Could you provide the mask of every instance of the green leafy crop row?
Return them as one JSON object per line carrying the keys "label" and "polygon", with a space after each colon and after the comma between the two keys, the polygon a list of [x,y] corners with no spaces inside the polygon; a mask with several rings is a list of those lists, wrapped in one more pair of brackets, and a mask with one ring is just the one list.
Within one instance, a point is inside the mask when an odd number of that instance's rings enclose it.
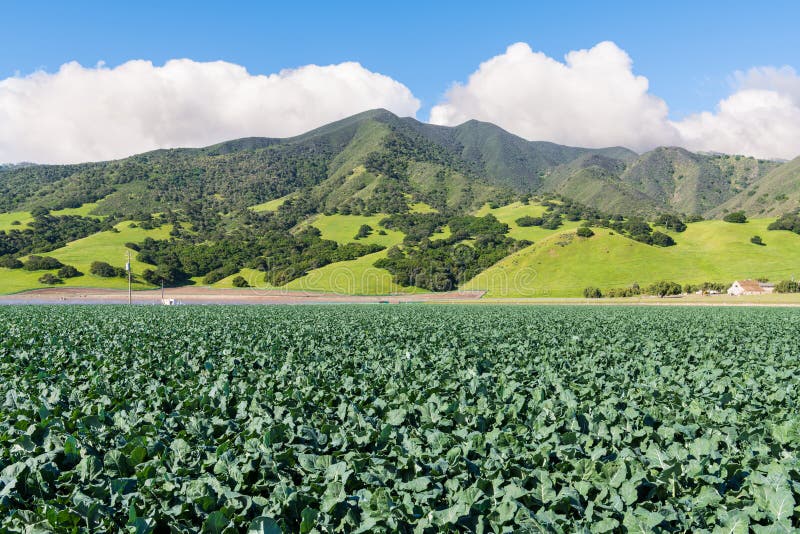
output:
{"label": "green leafy crop row", "polygon": [[788,532],[800,528],[800,421],[797,335],[800,317],[794,310],[766,309],[559,307],[330,306],[326,307],[10,307],[0,308],[0,531],[9,532],[426,532],[449,531],[506,532]]}

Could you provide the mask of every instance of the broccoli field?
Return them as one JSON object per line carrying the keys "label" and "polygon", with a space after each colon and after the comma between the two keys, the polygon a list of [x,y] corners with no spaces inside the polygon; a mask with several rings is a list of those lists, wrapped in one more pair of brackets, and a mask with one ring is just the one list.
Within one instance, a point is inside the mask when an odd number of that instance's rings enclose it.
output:
{"label": "broccoli field", "polygon": [[226,307],[0,307],[0,532],[469,532],[788,532],[800,529],[800,363],[800,313],[791,309],[372,305],[366,306]]}

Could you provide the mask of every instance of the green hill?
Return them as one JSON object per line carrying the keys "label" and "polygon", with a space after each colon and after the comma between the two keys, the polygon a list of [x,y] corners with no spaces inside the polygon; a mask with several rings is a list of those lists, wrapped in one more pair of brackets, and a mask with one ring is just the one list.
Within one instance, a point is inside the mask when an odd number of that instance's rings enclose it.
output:
{"label": "green hill", "polygon": [[720,216],[732,211],[744,211],[751,217],[778,216],[794,210],[800,207],[800,157],[777,167],[757,181],[752,184],[740,193],[711,211],[711,215]]}
{"label": "green hill", "polygon": [[[800,207],[800,159],[785,164],[736,156],[695,154],[679,148],[659,148],[640,156],[622,147],[591,149],[528,141],[486,122],[470,121],[455,127],[434,126],[373,109],[288,139],[243,138],[203,148],[159,150],[114,161],[68,165],[24,165],[0,167],[0,261],[12,267],[32,254],[53,255],[86,272],[92,261],[120,257],[127,242],[138,248],[136,268],[151,283],[197,283],[227,287],[240,275],[260,286],[329,290],[342,286],[342,273],[356,273],[357,282],[346,282],[350,292],[371,293],[474,286],[514,261],[546,249],[548,258],[568,256],[578,267],[558,267],[559,272],[574,274],[574,282],[553,281],[549,291],[573,291],[573,286],[614,284],[614,277],[569,270],[594,262],[591,247],[580,247],[569,232],[584,224],[598,229],[590,244],[612,238],[608,249],[641,260],[635,269],[612,271],[627,279],[681,272],[685,282],[717,272],[689,260],[700,251],[715,251],[715,241],[691,241],[692,231],[673,235],[676,245],[649,225],[661,214],[715,216],[742,208],[752,217],[774,217]],[[753,271],[735,254],[773,263],[776,272],[784,274],[795,256],[780,248],[794,237],[762,234],[768,247],[719,250],[721,263],[735,266],[717,274],[741,277]],[[0,293],[39,286],[42,273],[2,268]],[[122,282],[88,276],[66,280],[65,284],[117,286]],[[766,234],[766,221],[738,227],[738,231]],[[354,239],[363,224],[373,229],[362,239]],[[750,236],[735,236],[748,245]],[[722,226],[723,234],[736,228]]]}
{"label": "green hill", "polygon": [[[130,221],[124,221],[115,225],[113,231],[98,232],[87,237],[73,241],[44,255],[56,258],[63,263],[76,267],[84,276],[64,279],[64,287],[96,287],[122,289],[127,287],[127,279],[118,277],[105,278],[90,274],[90,266],[93,261],[105,261],[118,268],[124,268],[129,250],[124,244],[131,242],[140,242],[146,238],[159,239],[167,238],[172,228],[169,224],[156,229],[147,230],[135,225]],[[9,269],[0,267],[0,293],[11,293],[45,286],[37,281],[44,273],[57,274],[56,270],[42,271],[28,271],[21,269]],[[151,266],[136,260],[135,253],[131,263],[134,273],[140,273]],[[153,287],[145,283],[136,283],[136,288]]]}
{"label": "green hill", "polygon": [[609,213],[648,215],[669,210],[666,205],[655,200],[644,193],[621,181],[619,177],[626,169],[625,161],[596,154],[586,154],[567,164],[557,167],[545,177],[545,183],[542,190],[558,194]]}
{"label": "green hill", "polygon": [[[465,289],[487,290],[489,297],[579,297],[585,287],[592,286],[604,289],[628,287],[634,283],[644,286],[662,280],[669,280],[681,283],[721,282],[728,284],[738,279],[761,278],[777,281],[800,275],[800,236],[789,232],[767,231],[771,219],[758,219],[742,225],[709,220],[690,224],[684,233],[670,233],[677,242],[676,246],[664,248],[645,245],[606,229],[594,229],[595,235],[589,238],[576,237],[574,231],[557,232],[527,248],[502,260],[467,283]],[[767,246],[756,246],[749,241],[754,234],[762,236]]]}
{"label": "green hill", "polygon": [[621,180],[671,210],[681,213],[699,215],[705,214],[751,184],[756,182],[767,173],[780,165],[775,162],[737,156],[695,154],[681,148],[663,147],[644,154],[619,175]]}

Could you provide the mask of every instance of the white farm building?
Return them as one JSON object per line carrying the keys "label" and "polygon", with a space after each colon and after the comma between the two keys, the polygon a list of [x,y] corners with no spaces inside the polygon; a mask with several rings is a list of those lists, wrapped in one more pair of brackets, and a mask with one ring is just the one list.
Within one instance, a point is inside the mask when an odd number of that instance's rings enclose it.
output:
{"label": "white farm building", "polygon": [[759,295],[771,293],[774,291],[774,285],[760,282],[753,280],[738,280],[740,281],[735,281],[727,291],[727,294],[735,296],[744,295]]}

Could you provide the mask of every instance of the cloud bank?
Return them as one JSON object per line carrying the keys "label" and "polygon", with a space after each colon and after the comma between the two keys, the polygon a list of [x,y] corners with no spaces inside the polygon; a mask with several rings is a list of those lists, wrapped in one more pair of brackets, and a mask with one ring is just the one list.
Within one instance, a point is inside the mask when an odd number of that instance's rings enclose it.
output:
{"label": "cloud bank", "polygon": [[681,135],[683,145],[695,150],[714,151],[752,155],[757,157],[791,159],[800,155],[800,78],[792,68],[777,69],[765,67],[752,69],[745,73],[739,72],[735,74],[735,92],[727,98],[721,101],[714,112],[704,112],[690,116],[675,124]]}
{"label": "cloud bank", "polygon": [[483,63],[464,85],[456,84],[447,92],[445,102],[432,108],[430,121],[437,124],[457,124],[472,118],[492,122],[527,139],[546,140],[562,144],[590,147],[620,145],[639,150],[678,141],[677,133],[668,120],[668,107],[664,101],[648,93],[648,79],[633,74],[631,58],[613,43],[604,41],[591,49],[570,52],[562,63],[533,50],[525,43],[518,43],[509,47],[506,52]]}
{"label": "cloud bank", "polygon": [[591,147],[620,145],[642,152],[660,145],[679,145],[691,150],[714,151],[752,155],[757,157],[790,159],[800,155],[800,78],[792,68],[757,68],[734,76],[733,93],[714,109],[672,122],[668,117],[668,106],[663,100],[650,93],[647,78],[633,74],[631,57],[612,42],[602,42],[590,49],[570,52],[563,63],[533,50],[525,43],[512,44],[505,52],[482,63],[465,84],[456,84],[448,90],[443,101],[431,110],[430,123],[454,126],[471,118],[492,122],[526,139],[551,141],[563,144]]}
{"label": "cloud bank", "polygon": [[65,163],[111,159],[158,148],[185,146],[203,146],[230,139],[249,136],[291,136],[365,110],[382,107],[402,116],[415,116],[420,104],[407,87],[389,77],[369,71],[357,63],[350,62],[327,66],[310,65],[269,75],[250,75],[243,66],[225,62],[197,62],[181,58],[156,67],[149,61],[133,60],[112,69],[101,64],[89,69],[73,62],[64,65],[55,73],[37,72],[28,76],[0,79],[0,162],[30,162]]}
{"label": "cloud bank", "polygon": [[[32,162],[64,163],[113,159],[158,148],[205,145],[246,136],[286,137],[365,110],[382,107],[402,116],[416,116],[421,102],[400,82],[351,62],[325,66],[309,65],[268,75],[252,75],[242,66],[226,62],[198,62],[182,58],[159,66],[143,60],[130,61],[112,69],[105,66],[85,67],[73,62],[64,65],[55,73],[40,72],[0,80],[0,162]],[[671,121],[667,102],[650,92],[648,79],[634,73],[631,57],[613,42],[602,42],[589,49],[572,51],[561,61],[535,51],[527,43],[514,43],[503,53],[485,61],[462,83],[453,84],[440,103],[431,109],[429,119],[433,124],[456,125],[472,118],[492,122],[524,138],[585,147],[625,146],[640,152],[662,145],[676,145],[699,151],[715,151],[789,160],[800,155],[800,75],[792,68],[759,67],[732,75],[731,94],[713,109]]]}

